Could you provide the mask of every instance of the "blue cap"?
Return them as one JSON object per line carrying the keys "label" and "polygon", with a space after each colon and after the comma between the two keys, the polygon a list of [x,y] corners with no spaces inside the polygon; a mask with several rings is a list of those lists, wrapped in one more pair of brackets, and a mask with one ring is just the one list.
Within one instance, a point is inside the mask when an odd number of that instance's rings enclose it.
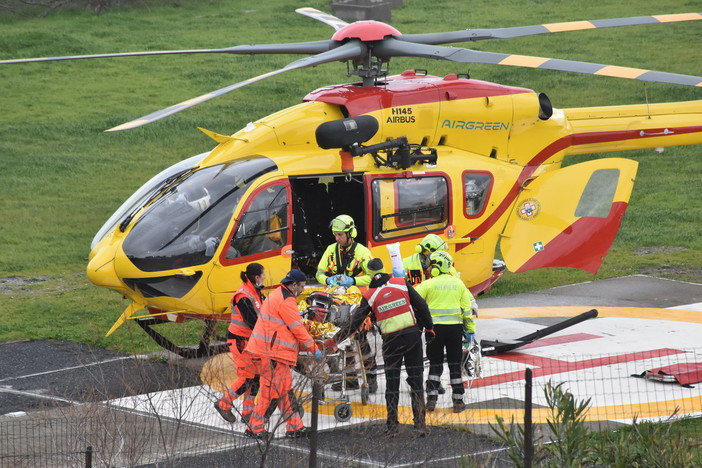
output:
{"label": "blue cap", "polygon": [[369,271],[374,273],[376,272],[380,272],[384,269],[384,265],[381,259],[379,258],[373,258],[367,262],[366,267]]}
{"label": "blue cap", "polygon": [[294,269],[289,271],[285,277],[281,280],[280,284],[286,284],[294,282],[307,282],[307,277],[303,272],[298,269]]}

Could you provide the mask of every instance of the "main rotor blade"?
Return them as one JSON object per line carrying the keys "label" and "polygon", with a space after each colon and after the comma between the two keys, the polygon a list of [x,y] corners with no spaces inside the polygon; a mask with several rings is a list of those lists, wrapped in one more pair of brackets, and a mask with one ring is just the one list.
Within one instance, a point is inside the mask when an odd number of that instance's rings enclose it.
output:
{"label": "main rotor blade", "polygon": [[690,86],[702,86],[702,77],[662,72],[625,67],[539,57],[477,51],[463,48],[434,46],[404,42],[393,38],[387,38],[374,47],[374,54],[382,58],[387,58],[397,56],[412,56],[464,63],[476,63],[512,66],[589,74],[639,80],[643,81],[676,84]]}
{"label": "main rotor blade", "polygon": [[115,53],[69,56],[50,57],[4,60],[0,60],[0,64],[10,64],[40,62],[86,59],[142,56],[165,55],[188,54],[220,53],[243,54],[318,54],[329,50],[333,48],[337,45],[337,41],[326,40],[318,41],[283,44],[241,45],[227,48],[213,49],[180,50],[162,51],[151,51],[120,53]]}
{"label": "main rotor blade", "polygon": [[337,48],[314,56],[301,59],[291,63],[280,69],[260,75],[189,100],[180,103],[106,130],[108,132],[126,130],[136,128],[156,121],[234,90],[262,80],[285,72],[297,69],[311,67],[334,61],[343,61],[364,56],[367,52],[367,47],[359,41],[351,41]]}
{"label": "main rotor blade", "polygon": [[337,31],[344,27],[348,25],[348,23],[334,16],[316,9],[309,7],[301,8],[294,10],[299,14],[315,19],[324,23],[332,27]]}
{"label": "main rotor blade", "polygon": [[410,34],[404,35],[398,38],[403,41],[432,45],[493,39],[502,39],[569,31],[649,24],[702,20],[702,13],[684,13],[682,14],[675,14],[594,20],[577,21],[505,28],[483,29],[470,29],[440,33]]}

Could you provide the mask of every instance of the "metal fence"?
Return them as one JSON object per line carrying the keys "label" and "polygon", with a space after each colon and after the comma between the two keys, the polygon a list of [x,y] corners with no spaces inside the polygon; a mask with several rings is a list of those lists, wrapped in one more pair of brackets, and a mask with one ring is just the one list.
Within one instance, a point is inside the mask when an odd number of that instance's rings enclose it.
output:
{"label": "metal fence", "polygon": [[[511,466],[505,445],[498,441],[493,428],[498,417],[523,425],[527,408],[534,426],[526,426],[536,443],[550,442],[548,421],[554,416],[546,401],[544,387],[559,384],[577,401],[590,401],[584,420],[590,431],[616,431],[638,421],[665,422],[687,420],[685,436],[693,440],[687,448],[701,461],[702,421],[693,419],[702,415],[702,384],[680,385],[686,379],[695,380],[694,368],[702,361],[700,350],[661,349],[640,353],[550,357],[544,358],[518,352],[481,358],[482,377],[464,380],[466,411],[453,413],[447,368],[442,377],[447,392],[440,397],[437,409],[426,416],[432,434],[418,439],[413,432],[408,387],[402,382],[400,404],[401,433],[392,439],[385,436],[384,380],[380,375],[378,392],[362,399],[360,389],[339,393],[320,380],[324,396],[319,403],[316,421],[312,419],[312,386],[309,376],[297,375],[294,386],[303,403],[305,425],[318,427],[317,437],[310,439],[285,439],[285,426],[276,413],[271,417],[272,440],[258,441],[243,437],[244,423],[226,423],[212,408],[220,393],[207,386],[199,385],[99,401],[50,407],[41,411],[0,417],[0,467],[116,467],[316,466]],[[339,421],[338,405],[349,405],[349,420]],[[525,379],[527,368],[532,377],[528,385]],[[662,368],[676,373],[655,372]]]}

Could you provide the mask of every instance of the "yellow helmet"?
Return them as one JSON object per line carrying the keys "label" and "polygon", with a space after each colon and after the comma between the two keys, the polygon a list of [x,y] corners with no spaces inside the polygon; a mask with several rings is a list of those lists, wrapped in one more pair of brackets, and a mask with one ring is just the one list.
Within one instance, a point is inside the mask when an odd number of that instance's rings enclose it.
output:
{"label": "yellow helmet", "polygon": [[330,225],[330,229],[334,232],[347,232],[351,238],[355,238],[357,234],[357,229],[356,229],[354,221],[352,217],[348,215],[339,215],[331,221]]}
{"label": "yellow helmet", "polygon": [[415,247],[415,252],[420,253],[426,250],[433,252],[447,249],[446,243],[438,235],[434,234],[428,234],[421,240],[419,244]]}
{"label": "yellow helmet", "polygon": [[436,251],[430,254],[431,272],[430,272],[432,276],[437,276],[441,274],[448,274],[453,264],[453,260],[450,254],[444,251]]}

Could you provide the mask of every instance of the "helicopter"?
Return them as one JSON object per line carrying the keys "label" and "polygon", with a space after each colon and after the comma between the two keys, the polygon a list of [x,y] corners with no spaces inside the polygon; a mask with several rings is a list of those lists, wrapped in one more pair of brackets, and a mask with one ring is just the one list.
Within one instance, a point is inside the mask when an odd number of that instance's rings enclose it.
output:
{"label": "helicopter", "polygon": [[[478,51],[443,44],[518,37],[595,28],[700,20],[700,13],[637,17],[531,26],[402,35],[396,28],[378,21],[347,22],[313,8],[295,10],[335,29],[331,39],[298,43],[237,46],[221,49],[158,51],[4,60],[0,64],[193,53],[268,54],[310,55],[280,68],[122,124],[107,131],[121,131],[147,125],[234,90],[285,72],[336,62],[347,62],[347,74],[357,82],[322,87],[307,94],[301,103],[262,118],[229,136],[202,129],[217,144],[211,151],[182,160],[153,177],[119,207],[93,238],[86,274],[94,284],[114,290],[131,301],[108,334],[133,319],[161,346],[187,358],[227,349],[225,344],[213,342],[216,322],[229,320],[229,301],[236,286],[231,282],[250,261],[264,264],[269,288],[291,268],[301,269],[312,281],[320,255],[332,240],[328,221],[343,213],[355,219],[356,239],[389,264],[388,245],[397,243],[404,258],[427,233],[439,234],[446,242],[461,278],[476,296],[488,291],[507,269],[516,272],[548,267],[570,267],[596,273],[614,240],[629,202],[637,170],[637,162],[621,158],[598,159],[563,167],[564,158],[573,155],[702,143],[702,101],[563,109],[554,108],[547,95],[528,89],[475,80],[466,74],[434,76],[423,70],[409,70],[390,76],[388,64],[393,57],[419,57],[456,62],[537,68],[700,87],[701,77],[565,60]],[[197,347],[177,346],[152,328],[156,324],[201,319],[207,326]],[[494,260],[498,246],[504,262]]]}

